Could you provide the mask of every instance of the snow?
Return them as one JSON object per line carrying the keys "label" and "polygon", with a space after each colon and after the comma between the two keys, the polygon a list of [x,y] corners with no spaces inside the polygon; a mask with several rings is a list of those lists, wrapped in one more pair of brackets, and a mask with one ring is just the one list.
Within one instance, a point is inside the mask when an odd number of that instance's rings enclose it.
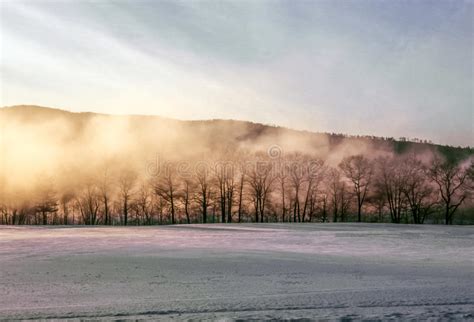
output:
{"label": "snow", "polygon": [[369,224],[281,224],[183,225],[150,227],[0,227],[0,319],[63,318],[145,319],[261,319],[316,318],[411,319],[450,318],[461,319],[474,318],[474,228],[465,226],[452,226]]}

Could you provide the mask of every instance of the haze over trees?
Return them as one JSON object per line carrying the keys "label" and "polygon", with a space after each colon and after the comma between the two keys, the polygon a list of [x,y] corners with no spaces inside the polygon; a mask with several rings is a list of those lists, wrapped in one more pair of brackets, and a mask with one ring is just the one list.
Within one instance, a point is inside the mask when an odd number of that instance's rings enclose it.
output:
{"label": "haze over trees", "polygon": [[32,107],[0,109],[1,124],[4,136],[2,140],[0,224],[26,224],[143,225],[184,223],[291,222],[335,222],[358,221],[405,223],[474,223],[473,187],[474,183],[473,149],[444,147],[425,143],[398,141],[388,138],[358,137],[302,132],[250,123],[229,121],[188,122],[141,116],[117,117],[84,113],[80,114]]}

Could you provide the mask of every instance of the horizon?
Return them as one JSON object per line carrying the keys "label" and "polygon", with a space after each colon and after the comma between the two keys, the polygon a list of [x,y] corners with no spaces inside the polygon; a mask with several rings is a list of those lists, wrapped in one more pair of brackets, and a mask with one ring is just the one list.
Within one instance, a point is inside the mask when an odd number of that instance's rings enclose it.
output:
{"label": "horizon", "polygon": [[332,132],[324,132],[313,130],[308,130],[289,127],[276,124],[256,122],[251,120],[241,119],[218,118],[206,119],[184,119],[171,117],[155,114],[123,114],[103,113],[85,110],[83,111],[73,111],[66,108],[45,106],[26,104],[18,104],[20,105],[5,106],[1,106],[0,109],[25,107],[29,107],[42,109],[46,109],[70,113],[77,114],[86,113],[108,116],[123,116],[156,117],[176,121],[190,122],[220,121],[230,121],[257,124],[270,127],[274,127],[292,131],[314,134],[341,135],[345,137],[352,138],[360,137],[364,138],[385,139],[392,139],[399,142],[405,141],[407,142],[442,146],[465,149],[473,149],[474,146],[466,145],[456,145],[442,144],[438,142],[434,142],[429,139],[414,137],[398,137],[380,136],[369,134],[360,133],[356,134],[354,133]]}
{"label": "horizon", "polygon": [[4,1],[0,3],[2,47],[1,70],[1,106],[21,105],[23,101],[42,106],[67,106],[69,111],[124,115],[157,115],[168,118],[190,120],[223,119],[242,120],[306,131],[397,138],[403,137],[418,138],[453,146],[471,146],[474,138],[472,40],[472,2],[400,2],[393,3],[328,1],[302,2],[277,1],[241,2],[233,1],[217,4],[211,1],[196,2],[146,1],[138,2],[65,3],[45,1]]}

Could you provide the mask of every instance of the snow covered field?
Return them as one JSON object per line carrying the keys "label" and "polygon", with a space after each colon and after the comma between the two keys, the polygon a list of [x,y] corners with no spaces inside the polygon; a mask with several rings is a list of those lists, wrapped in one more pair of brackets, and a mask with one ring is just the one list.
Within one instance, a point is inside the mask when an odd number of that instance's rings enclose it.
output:
{"label": "snow covered field", "polygon": [[189,318],[404,318],[474,318],[474,227],[421,226],[377,224],[243,224],[239,225],[203,225],[117,228],[111,227],[0,227],[0,319],[100,317],[105,319],[144,318],[184,319]]}

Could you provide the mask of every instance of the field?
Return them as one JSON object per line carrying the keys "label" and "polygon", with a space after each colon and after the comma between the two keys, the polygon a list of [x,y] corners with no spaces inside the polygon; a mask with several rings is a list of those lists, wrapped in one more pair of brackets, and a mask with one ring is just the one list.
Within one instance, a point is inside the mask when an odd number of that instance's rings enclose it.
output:
{"label": "field", "polygon": [[451,226],[368,224],[231,224],[227,225],[185,225],[153,227],[0,227],[0,319],[63,318],[97,317],[107,319],[149,318],[176,319],[227,318],[232,319],[315,318],[422,318],[474,318],[474,227]]}

